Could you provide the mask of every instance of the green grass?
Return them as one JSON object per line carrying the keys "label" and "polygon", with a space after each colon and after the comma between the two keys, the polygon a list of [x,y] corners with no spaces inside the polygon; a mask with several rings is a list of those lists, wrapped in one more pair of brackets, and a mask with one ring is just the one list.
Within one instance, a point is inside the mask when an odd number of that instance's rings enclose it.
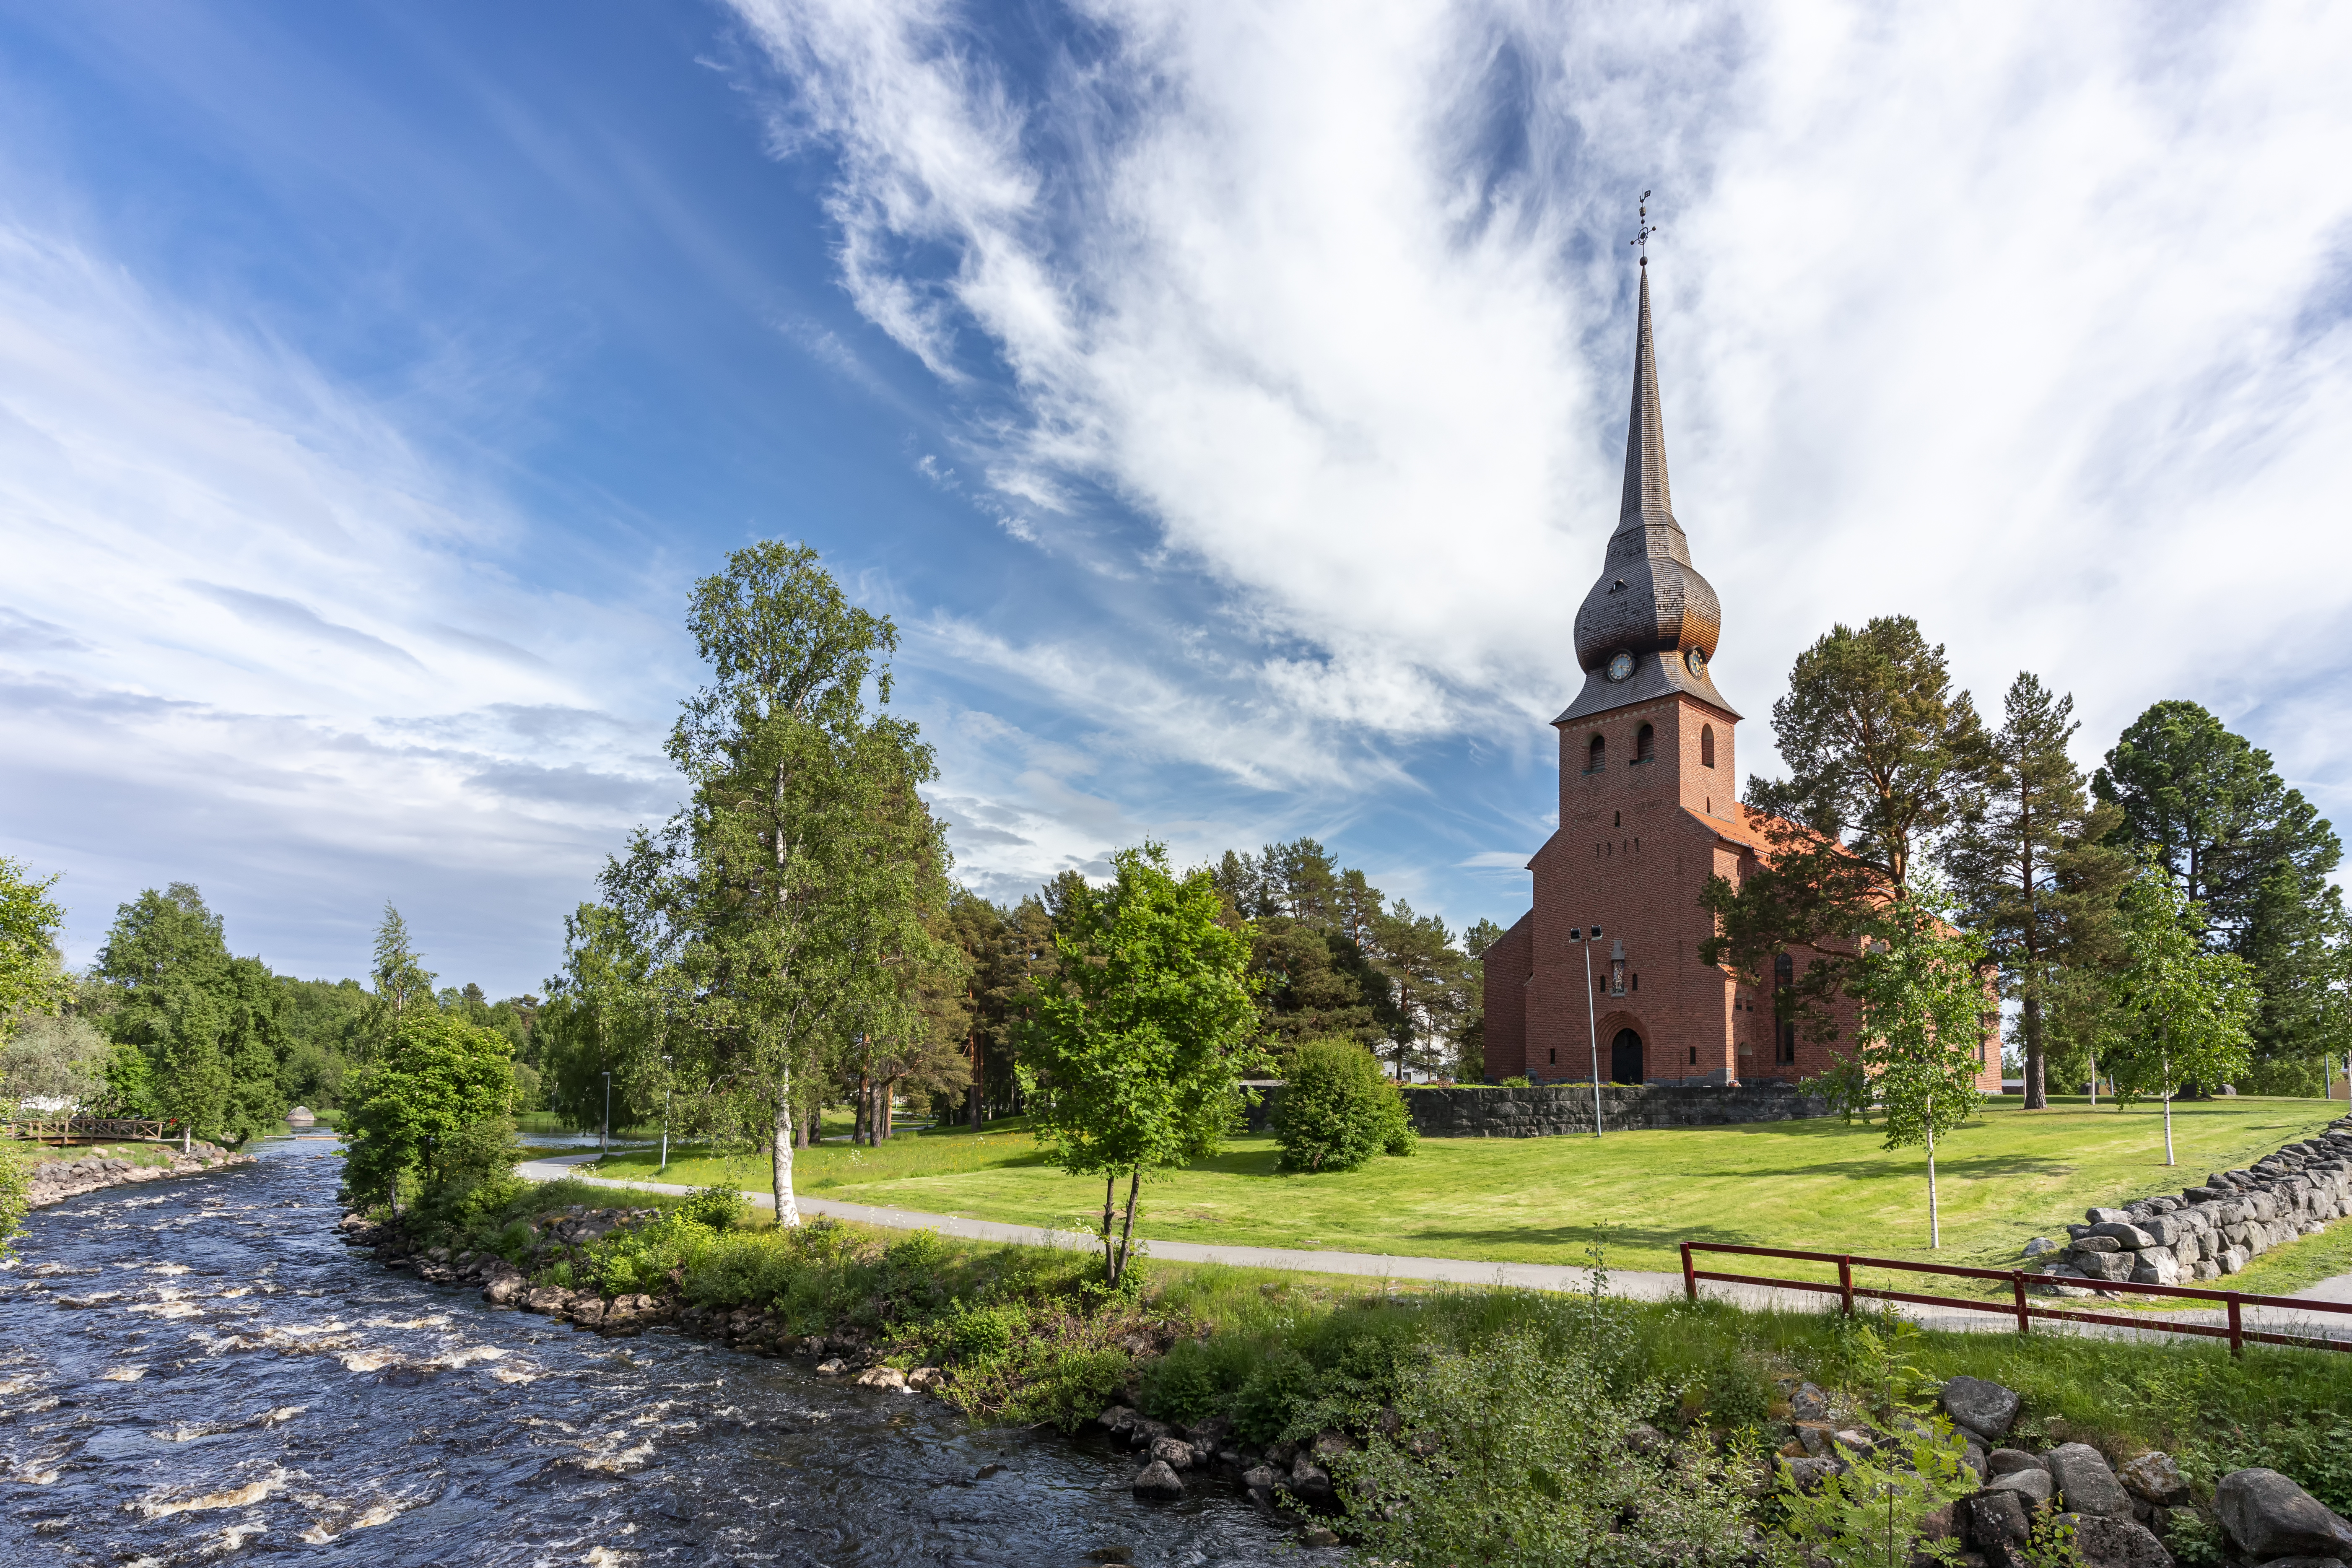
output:
{"label": "green grass", "polygon": [[[1943,1142],[1938,1161],[1944,1247],[1927,1250],[1925,1164],[1918,1150],[1883,1151],[1875,1128],[1830,1120],[1524,1140],[1423,1140],[1416,1154],[1342,1175],[1280,1175],[1271,1138],[1240,1138],[1221,1157],[1146,1188],[1138,1232],[1160,1239],[1516,1261],[1576,1263],[1599,1241],[1620,1268],[1676,1270],[1685,1238],[2013,1268],[2030,1237],[2060,1238],[2085,1207],[2173,1191],[2254,1159],[2326,1123],[2339,1109],[2322,1100],[2242,1098],[2175,1106],[2179,1166],[2164,1166],[2160,1109],[2063,1101],[2029,1117],[2010,1101]],[[1008,1222],[1087,1229],[1099,1221],[1101,1185],[1055,1171],[1019,1130],[1002,1122],[982,1137],[950,1131],[900,1136],[876,1151],[833,1144],[795,1155],[797,1189],[840,1199]],[[2248,1275],[2248,1289],[2284,1289],[2342,1268],[2339,1237],[2265,1258]],[[691,1185],[732,1180],[751,1191],[767,1188],[763,1162],[674,1158],[668,1177]],[[602,1163],[608,1173],[643,1179],[654,1157],[634,1152]]]}

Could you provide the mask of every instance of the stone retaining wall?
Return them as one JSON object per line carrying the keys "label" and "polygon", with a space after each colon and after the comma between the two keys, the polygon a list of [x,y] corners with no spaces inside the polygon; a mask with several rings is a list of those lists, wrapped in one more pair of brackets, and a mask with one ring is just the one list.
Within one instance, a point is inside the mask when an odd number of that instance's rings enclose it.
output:
{"label": "stone retaining wall", "polygon": [[2186,1188],[2179,1198],[2158,1196],[2115,1208],[2091,1208],[2084,1224],[2069,1226],[2070,1244],[2048,1274],[2084,1279],[2087,1289],[2107,1280],[2167,1285],[2232,1275],[2261,1252],[2316,1231],[2352,1210],[2352,1117],[2345,1117],[2311,1139],[2288,1145],[2246,1170],[2213,1173],[2203,1185]]}
{"label": "stone retaining wall", "polygon": [[[1592,1133],[1594,1101],[1591,1086],[1550,1085],[1538,1087],[1408,1087],[1404,1097],[1416,1131],[1427,1137],[1532,1137]],[[1831,1113],[1827,1100],[1777,1084],[1748,1086],[1604,1085],[1600,1092],[1603,1131],[1723,1125],[1819,1117]],[[1258,1088],[1262,1102],[1248,1114],[1252,1131],[1264,1131],[1283,1089],[1280,1084]]]}

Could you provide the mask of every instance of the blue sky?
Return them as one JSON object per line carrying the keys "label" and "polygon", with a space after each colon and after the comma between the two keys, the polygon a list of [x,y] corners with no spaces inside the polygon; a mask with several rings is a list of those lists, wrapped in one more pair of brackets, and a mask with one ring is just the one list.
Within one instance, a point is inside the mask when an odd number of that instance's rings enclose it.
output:
{"label": "blue sky", "polygon": [[659,741],[698,668],[678,624],[688,584],[752,538],[803,539],[903,631],[899,697],[937,745],[960,875],[999,899],[1149,835],[1189,858],[1312,833],[1388,890],[1454,922],[1516,917],[1554,797],[1552,716],[1576,687],[1570,624],[1612,525],[1630,353],[1632,200],[1655,188],[1658,341],[1677,512],[1726,609],[1717,680],[1746,714],[1739,766],[1772,773],[1768,714],[1792,655],[1835,619],[1913,612],[1988,708],[2020,668],[2077,695],[2086,766],[2148,701],[2187,696],[2213,706],[2342,821],[2352,370],[2352,23],[2326,8],[1663,6],[739,4],[0,5],[0,852],[65,875],[68,956],[87,960],[121,900],[172,879],[195,881],[227,918],[233,945],[301,974],[358,973],[382,902],[397,901],[444,978],[520,991],[556,967],[562,918],[629,827],[676,801]]}

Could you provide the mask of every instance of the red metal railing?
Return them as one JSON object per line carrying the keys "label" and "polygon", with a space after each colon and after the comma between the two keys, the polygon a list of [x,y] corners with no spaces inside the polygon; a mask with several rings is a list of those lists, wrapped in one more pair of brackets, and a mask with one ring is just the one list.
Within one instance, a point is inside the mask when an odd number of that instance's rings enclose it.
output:
{"label": "red metal railing", "polygon": [[[2352,1304],[2171,1286],[2084,1280],[2017,1270],[1997,1270],[1817,1252],[1688,1241],[1680,1246],[1686,1296],[1696,1301],[1699,1281],[1736,1283],[1838,1295],[1843,1311],[1851,1316],[1856,1298],[1995,1312],[2014,1316],[2020,1333],[2030,1333],[2034,1318],[2101,1324],[2226,1339],[2234,1356],[2250,1342],[2352,1352],[2352,1338],[2337,1339],[2263,1331],[2243,1327],[2242,1308],[2248,1306],[2352,1315]],[[2126,1294],[2212,1301],[2226,1307],[2227,1326],[2043,1307],[2029,1301],[2027,1288],[2038,1283]],[[2001,1282],[2011,1288],[2008,1303],[1856,1286],[1853,1271],[1859,1268]],[[1699,1251],[1836,1264],[1838,1282],[1778,1279],[1697,1269],[1693,1254]]]}

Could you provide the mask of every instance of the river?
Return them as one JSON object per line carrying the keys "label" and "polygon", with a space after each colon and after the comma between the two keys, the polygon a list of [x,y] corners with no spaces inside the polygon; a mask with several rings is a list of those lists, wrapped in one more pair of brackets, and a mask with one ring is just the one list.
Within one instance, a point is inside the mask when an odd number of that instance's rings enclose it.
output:
{"label": "river", "polygon": [[610,1342],[381,1268],[334,1238],[339,1163],[330,1138],[268,1141],[254,1164],[90,1194],[32,1215],[0,1279],[0,1564],[81,1563],[151,1568],[259,1556],[372,1564],[1184,1564],[1302,1563],[1340,1553],[1298,1552],[1238,1500],[1222,1494],[1148,1507],[1128,1492],[1134,1460],[1045,1434],[971,1427],[936,1400],[821,1384],[800,1364],[735,1354],[665,1330]]}

